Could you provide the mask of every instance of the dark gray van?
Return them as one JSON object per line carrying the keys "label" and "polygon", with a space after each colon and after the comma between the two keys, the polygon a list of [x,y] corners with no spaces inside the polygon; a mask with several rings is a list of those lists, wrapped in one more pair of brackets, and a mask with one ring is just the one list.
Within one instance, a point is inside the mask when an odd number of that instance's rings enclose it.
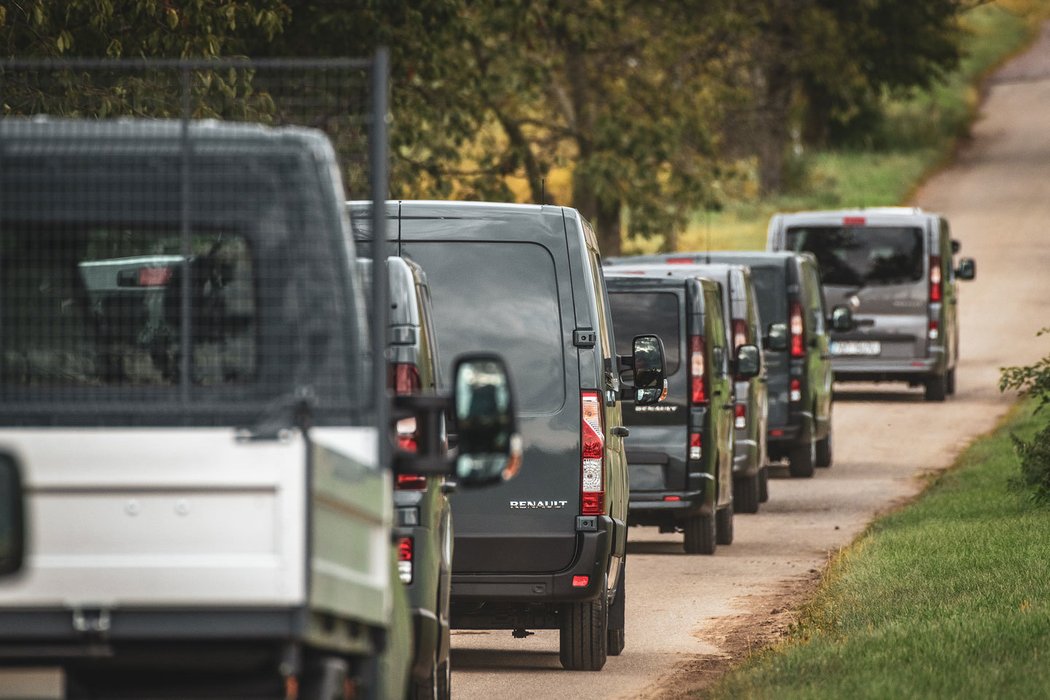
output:
{"label": "dark gray van", "polygon": [[768,405],[767,377],[761,360],[763,331],[750,269],[745,266],[721,263],[703,265],[625,265],[627,270],[643,271],[647,274],[692,275],[716,280],[723,287],[723,313],[727,326],[727,335],[735,354],[742,345],[754,345],[759,348],[761,369],[758,374],[748,377],[738,374],[734,376],[734,409],[733,508],[735,513],[755,513],[769,491],[763,486],[768,483],[768,469],[766,463],[766,437]]}
{"label": "dark gray van", "polygon": [[740,361],[726,320],[729,292],[721,283],[696,276],[693,267],[649,265],[634,267],[606,267],[606,277],[618,339],[649,332],[662,337],[666,351],[668,390],[666,399],[656,406],[639,406],[627,401],[624,405],[625,420],[633,432],[626,443],[631,487],[630,524],[659,526],[664,531],[683,530],[685,550],[690,553],[713,554],[717,544],[730,544],[733,538],[734,426],[735,415],[734,376],[753,376],[758,371],[759,351],[753,344],[738,352],[750,358]]}
{"label": "dark gray van", "polygon": [[768,249],[812,253],[820,265],[824,293],[830,304],[848,304],[856,321],[851,331],[833,333],[830,346],[836,380],[903,381],[912,386],[924,386],[926,400],[942,401],[955,391],[959,336],[957,279],[974,279],[975,262],[964,257],[956,268],[952,257],[959,249],[959,242],[952,240],[948,221],[942,216],[915,208],[896,207],[852,210],[806,212],[774,215],[769,224]]}
{"label": "dark gray van", "polygon": [[[506,358],[517,389],[524,458],[520,476],[483,493],[456,493],[452,499],[455,530],[452,588],[452,625],[459,628],[512,629],[520,635],[530,628],[560,629],[560,661],[568,669],[599,670],[609,654],[619,654],[624,644],[625,556],[628,488],[623,439],[627,434],[620,410],[620,371],[631,363],[617,355],[596,238],[589,224],[574,209],[552,206],[407,201],[389,203],[390,231],[400,254],[422,265],[432,290],[435,327],[443,357],[476,348],[500,353]],[[662,355],[650,339],[635,339],[632,356],[637,384],[644,387],[663,386]],[[655,401],[660,391],[649,391],[642,400]]]}
{"label": "dark gray van", "polygon": [[[670,264],[725,263],[744,265],[750,268],[761,317],[766,326],[764,357],[768,380],[768,418],[767,453],[770,460],[788,459],[791,476],[812,477],[815,466],[830,466],[832,462],[832,370],[830,360],[828,326],[832,319],[827,317],[817,264],[812,255],[782,252],[734,251],[712,252],[680,252],[613,260],[613,264],[641,262],[665,262]],[[836,307],[833,313],[835,324],[844,329],[850,327],[852,319],[848,308]]]}

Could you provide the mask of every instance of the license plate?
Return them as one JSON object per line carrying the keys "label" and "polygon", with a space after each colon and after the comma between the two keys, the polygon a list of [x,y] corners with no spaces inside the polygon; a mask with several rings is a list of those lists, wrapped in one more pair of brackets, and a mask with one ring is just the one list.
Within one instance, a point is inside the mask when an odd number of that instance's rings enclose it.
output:
{"label": "license plate", "polygon": [[16,668],[0,669],[0,698],[38,699],[59,700],[65,697],[66,693],[64,671],[60,668],[43,667],[22,669]]}
{"label": "license plate", "polygon": [[881,352],[881,343],[877,341],[832,341],[830,347],[831,354],[838,356],[878,356]]}

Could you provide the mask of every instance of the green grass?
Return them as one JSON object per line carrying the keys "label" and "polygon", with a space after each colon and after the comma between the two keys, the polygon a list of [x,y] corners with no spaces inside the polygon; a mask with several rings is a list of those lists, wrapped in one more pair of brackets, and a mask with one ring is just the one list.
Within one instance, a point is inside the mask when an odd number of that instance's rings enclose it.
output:
{"label": "green grass", "polygon": [[[965,16],[964,58],[958,68],[930,90],[919,91],[905,98],[887,96],[883,101],[884,121],[868,135],[866,147],[844,150],[808,152],[796,157],[789,165],[788,180],[794,183],[790,191],[772,198],[756,198],[755,175],[746,168],[739,194],[728,196],[723,211],[715,213],[698,212],[672,246],[679,250],[764,249],[766,225],[774,212],[848,207],[894,205],[906,202],[924,178],[948,161],[960,137],[966,136],[979,104],[979,86],[986,73],[1025,45],[1037,30],[1039,20],[1050,13],[1049,0],[1001,0],[969,10]],[[665,246],[660,237],[652,239],[627,238],[624,253],[649,253]]]}
{"label": "green grass", "polygon": [[879,521],[834,561],[816,598],[806,607],[792,636],[777,648],[761,653],[725,678],[711,693],[716,698],[1004,698],[1045,698],[1050,687],[1050,508],[1040,507],[1010,485],[1019,472],[1009,433],[1030,437],[1048,419],[1045,413],[1033,417],[1028,403],[991,436],[979,440],[964,453],[956,467],[940,476],[916,503]]}

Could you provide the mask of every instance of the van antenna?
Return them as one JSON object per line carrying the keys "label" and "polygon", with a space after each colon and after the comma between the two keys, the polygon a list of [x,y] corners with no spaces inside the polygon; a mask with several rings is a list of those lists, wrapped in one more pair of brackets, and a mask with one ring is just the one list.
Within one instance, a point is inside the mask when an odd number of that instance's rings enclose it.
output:
{"label": "van antenna", "polygon": [[711,224],[710,220],[711,216],[711,210],[709,206],[705,208],[705,247],[706,263],[711,264],[710,250],[710,246]]}
{"label": "van antenna", "polygon": [[545,196],[545,178],[541,177],[540,198],[540,205],[546,205]]}

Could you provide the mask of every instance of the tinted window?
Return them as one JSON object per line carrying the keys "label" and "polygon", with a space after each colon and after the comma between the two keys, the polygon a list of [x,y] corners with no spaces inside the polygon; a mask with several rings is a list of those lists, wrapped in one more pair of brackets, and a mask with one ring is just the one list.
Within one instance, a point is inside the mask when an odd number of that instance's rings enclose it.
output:
{"label": "tinted window", "polygon": [[545,413],[557,411],[565,401],[565,368],[563,335],[556,272],[553,259],[544,247],[528,243],[474,242],[412,242],[403,245],[403,253],[424,268],[430,288],[444,377],[451,377],[451,363],[457,355],[468,352],[493,351],[502,354],[509,367],[519,408],[522,412]]}
{"label": "tinted window", "polygon": [[753,282],[758,303],[762,324],[784,323],[787,321],[787,294],[784,269],[779,265],[775,267],[769,266],[755,266],[751,268]]}
{"label": "tinted window", "polygon": [[616,338],[617,353],[621,355],[631,355],[633,338],[638,335],[658,335],[664,343],[666,374],[670,375],[676,372],[680,364],[681,322],[678,296],[672,293],[650,292],[610,292],[610,301]]}
{"label": "tinted window", "polygon": [[824,284],[847,286],[866,286],[899,284],[920,281],[924,275],[924,249],[922,232],[919,228],[903,227],[829,227],[794,227],[787,231],[787,248],[796,252],[811,252],[817,257]]}
{"label": "tinted window", "polygon": [[205,387],[249,382],[257,375],[255,281],[249,248],[243,237],[226,233],[198,233],[192,237],[189,257],[181,254],[180,232],[131,226],[33,227],[20,231],[11,223],[5,230],[0,256],[0,281],[2,380],[5,387],[155,387],[179,385],[182,350],[182,278],[190,269],[190,364],[192,384]]}

